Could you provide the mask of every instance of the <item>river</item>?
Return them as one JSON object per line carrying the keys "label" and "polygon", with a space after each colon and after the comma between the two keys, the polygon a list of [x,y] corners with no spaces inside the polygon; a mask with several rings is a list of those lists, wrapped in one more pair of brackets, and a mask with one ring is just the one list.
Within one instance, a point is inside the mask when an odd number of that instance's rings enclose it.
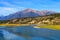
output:
{"label": "river", "polygon": [[60,40],[60,30],[54,30],[42,28],[35,28],[32,26],[24,26],[12,27],[1,27],[0,25],[0,40]]}

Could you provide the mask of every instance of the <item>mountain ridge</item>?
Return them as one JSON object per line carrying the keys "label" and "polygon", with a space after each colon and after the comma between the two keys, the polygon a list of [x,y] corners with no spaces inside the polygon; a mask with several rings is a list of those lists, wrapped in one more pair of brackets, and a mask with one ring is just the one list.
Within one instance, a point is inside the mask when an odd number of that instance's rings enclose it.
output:
{"label": "mountain ridge", "polygon": [[9,16],[1,17],[0,20],[5,20],[17,18],[28,17],[34,17],[47,15],[51,14],[55,14],[56,12],[44,10],[42,11],[34,10],[30,8],[26,9],[25,9],[21,11],[19,11],[13,14],[7,15]]}

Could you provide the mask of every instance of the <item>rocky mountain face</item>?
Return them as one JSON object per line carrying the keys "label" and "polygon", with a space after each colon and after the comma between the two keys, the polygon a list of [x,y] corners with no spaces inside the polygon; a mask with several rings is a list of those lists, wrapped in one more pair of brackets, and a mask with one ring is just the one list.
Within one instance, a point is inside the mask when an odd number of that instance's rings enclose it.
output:
{"label": "rocky mountain face", "polygon": [[1,17],[0,20],[6,20],[18,18],[29,17],[34,17],[47,15],[56,13],[52,11],[42,10],[44,11],[33,10],[29,8],[30,9],[24,9],[26,10],[19,11],[13,14],[11,14],[7,16]]}

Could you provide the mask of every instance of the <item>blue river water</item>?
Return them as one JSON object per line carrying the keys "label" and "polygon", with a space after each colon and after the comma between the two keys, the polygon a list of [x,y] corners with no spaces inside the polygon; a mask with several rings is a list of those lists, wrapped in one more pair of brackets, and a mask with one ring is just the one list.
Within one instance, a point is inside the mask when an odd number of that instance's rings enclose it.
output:
{"label": "blue river water", "polygon": [[42,28],[35,28],[32,26],[22,26],[20,27],[0,27],[0,40],[60,40],[60,30],[54,30]]}

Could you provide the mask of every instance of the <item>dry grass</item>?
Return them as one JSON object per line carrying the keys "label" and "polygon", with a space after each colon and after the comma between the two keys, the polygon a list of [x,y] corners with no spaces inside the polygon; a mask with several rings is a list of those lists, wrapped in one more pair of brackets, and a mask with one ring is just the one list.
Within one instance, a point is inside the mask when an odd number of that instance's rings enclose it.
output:
{"label": "dry grass", "polygon": [[38,27],[42,28],[46,28],[56,30],[60,30],[60,25],[39,25]]}
{"label": "dry grass", "polygon": [[30,25],[28,24],[0,24],[0,26],[13,26],[11,27],[16,26],[21,26]]}
{"label": "dry grass", "polygon": [[[43,25],[39,24],[41,25],[36,25],[36,27],[41,28],[46,28],[56,30],[60,30],[60,25],[47,25],[41,24]],[[0,26],[9,26],[13,27],[20,26],[28,26],[33,24],[0,24]]]}

